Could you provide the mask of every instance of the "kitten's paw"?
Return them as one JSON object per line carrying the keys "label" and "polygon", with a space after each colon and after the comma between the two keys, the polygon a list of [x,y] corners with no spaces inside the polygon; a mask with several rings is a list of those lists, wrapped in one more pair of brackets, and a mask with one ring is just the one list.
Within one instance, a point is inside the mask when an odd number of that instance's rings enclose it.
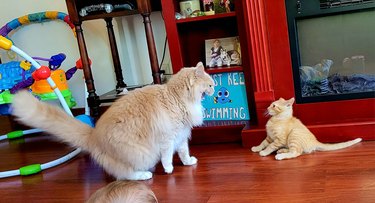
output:
{"label": "kitten's paw", "polygon": [[165,173],[170,174],[173,172],[174,167],[172,166],[167,166],[169,167],[164,167],[164,169]]}
{"label": "kitten's paw", "polygon": [[251,151],[254,152],[259,152],[263,149],[262,148],[258,146],[255,146],[251,148]]}
{"label": "kitten's paw", "polygon": [[264,150],[262,151],[260,151],[259,154],[261,156],[266,156],[270,154],[271,153],[269,153]]}
{"label": "kitten's paw", "polygon": [[277,154],[275,157],[276,160],[283,160],[285,158],[284,155],[285,154]]}
{"label": "kitten's paw", "polygon": [[284,148],[283,149],[279,149],[277,152],[277,154],[286,153],[290,150]]}
{"label": "kitten's paw", "polygon": [[196,157],[192,156],[187,160],[182,161],[184,165],[192,165],[196,164],[198,160],[197,159]]}

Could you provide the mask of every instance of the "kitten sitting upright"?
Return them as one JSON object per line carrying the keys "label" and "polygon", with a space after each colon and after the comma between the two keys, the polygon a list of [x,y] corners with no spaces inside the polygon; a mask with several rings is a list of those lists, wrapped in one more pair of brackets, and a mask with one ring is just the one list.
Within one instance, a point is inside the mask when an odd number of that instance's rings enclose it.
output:
{"label": "kitten sitting upright", "polygon": [[73,118],[59,108],[47,104],[39,101],[26,91],[20,92],[14,96],[12,113],[22,122],[30,126],[42,129],[75,147],[79,147],[86,151],[110,174],[118,179],[139,180],[144,180],[152,178],[152,174],[149,170],[153,168],[160,160],[166,173],[173,173],[173,154],[177,151],[183,165],[192,165],[197,163],[197,159],[189,154],[188,140],[191,135],[192,126],[197,126],[203,124],[203,108],[201,102],[202,98],[205,94],[212,95],[214,91],[214,81],[204,70],[204,65],[200,61],[196,67],[182,69],[176,74],[172,76],[168,83],[161,85],[151,85],[131,91],[114,102],[100,118],[93,128]]}
{"label": "kitten sitting upright", "polygon": [[294,97],[288,100],[280,99],[272,103],[267,109],[267,113],[271,116],[266,125],[267,137],[259,146],[255,146],[250,149],[254,152],[258,152],[262,156],[266,156],[277,150],[277,155],[274,157],[278,160],[294,158],[299,156],[304,153],[310,153],[316,150],[319,151],[324,151],[335,150],[345,148],[360,142],[363,139],[359,138],[354,140],[340,143],[330,144],[321,143],[316,138],[300,120],[293,116],[293,110],[292,106],[294,102]]}

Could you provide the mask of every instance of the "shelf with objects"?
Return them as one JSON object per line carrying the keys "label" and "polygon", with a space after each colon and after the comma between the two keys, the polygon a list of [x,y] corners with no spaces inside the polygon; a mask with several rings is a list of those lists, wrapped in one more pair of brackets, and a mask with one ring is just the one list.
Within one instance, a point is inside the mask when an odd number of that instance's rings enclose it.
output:
{"label": "shelf with objects", "polygon": [[[250,123],[256,119],[252,106],[253,98],[249,68],[250,58],[241,56],[248,56],[247,50],[241,49],[242,46],[247,47],[248,42],[245,36],[245,27],[242,12],[243,6],[243,2],[238,0],[232,1],[218,1],[220,0],[208,1],[195,0],[191,1],[163,0],[161,2],[168,40],[173,72],[176,73],[183,67],[191,67],[196,65],[200,60],[206,65],[206,71],[212,76],[215,82],[215,94],[211,97],[207,97],[202,101],[205,108],[204,117],[205,123],[201,128],[214,128],[219,129],[224,126],[229,127],[241,128],[248,127]],[[203,5],[210,4],[211,6]]]}
{"label": "shelf with objects", "polygon": [[176,23],[184,23],[198,21],[204,21],[214,19],[225,18],[230,17],[234,17],[236,16],[236,12],[234,11],[230,11],[232,12],[224,13],[220,13],[212,15],[208,15],[192,17],[186,18],[176,19]]}
{"label": "shelf with objects", "polygon": [[[130,15],[139,14],[143,17],[150,62],[153,79],[154,84],[161,84],[160,71],[156,51],[150,17],[152,8],[160,8],[156,1],[144,0],[123,1],[119,0],[66,0],[66,3],[70,18],[75,27],[79,49],[82,61],[83,70],[88,93],[88,104],[94,117],[99,117],[99,107],[101,103],[109,102],[113,102],[123,91],[130,90],[138,87],[128,87],[123,78],[122,71],[112,21],[113,17],[118,17]],[[82,28],[82,23],[89,20],[93,20],[96,19],[101,19],[105,20],[110,44],[114,70],[117,82],[116,89],[100,97],[96,93],[94,82],[91,70],[89,57],[87,51]]]}

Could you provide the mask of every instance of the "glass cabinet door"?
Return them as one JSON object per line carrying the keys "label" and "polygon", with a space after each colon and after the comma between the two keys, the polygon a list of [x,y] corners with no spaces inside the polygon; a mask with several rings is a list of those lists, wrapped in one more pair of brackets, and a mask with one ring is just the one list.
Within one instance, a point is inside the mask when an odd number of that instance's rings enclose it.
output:
{"label": "glass cabinet door", "polygon": [[295,93],[297,103],[303,103],[354,99],[371,98],[375,97],[375,1],[371,0],[348,1],[338,0],[285,0],[286,4],[290,44],[292,60],[292,65]]}
{"label": "glass cabinet door", "polygon": [[301,97],[309,97],[333,95],[370,92],[375,92],[375,11],[367,11],[306,19],[297,20],[297,28],[300,56],[300,67],[299,65],[301,92]]}

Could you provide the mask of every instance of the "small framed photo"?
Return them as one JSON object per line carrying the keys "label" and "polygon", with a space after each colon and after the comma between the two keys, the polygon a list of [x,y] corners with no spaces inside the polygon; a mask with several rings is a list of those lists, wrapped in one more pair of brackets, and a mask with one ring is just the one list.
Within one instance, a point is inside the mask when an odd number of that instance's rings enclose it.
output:
{"label": "small framed photo", "polygon": [[214,2],[214,8],[215,14],[222,13],[227,13],[233,11],[234,11],[234,6],[233,1],[235,0],[213,0]]}
{"label": "small framed photo", "polygon": [[241,65],[241,50],[240,46],[239,37],[237,36],[235,37],[221,38],[211,39],[205,40],[206,65],[206,67],[212,68],[217,67],[230,66]]}
{"label": "small framed photo", "polygon": [[214,0],[202,0],[203,10],[206,16],[207,15],[213,15],[215,14],[214,5]]}

